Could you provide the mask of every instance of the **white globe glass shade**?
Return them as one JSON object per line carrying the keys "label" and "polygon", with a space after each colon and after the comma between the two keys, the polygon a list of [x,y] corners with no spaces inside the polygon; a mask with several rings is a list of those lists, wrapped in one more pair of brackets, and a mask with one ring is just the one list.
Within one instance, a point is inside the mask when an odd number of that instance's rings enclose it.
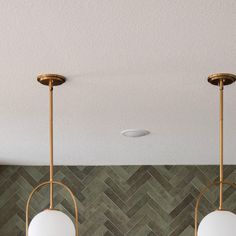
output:
{"label": "white globe glass shade", "polygon": [[72,221],[67,215],[60,211],[56,210],[43,210],[45,211],[41,212],[34,217],[30,223],[28,230],[28,236],[75,236],[75,227]]}
{"label": "white globe glass shade", "polygon": [[199,225],[198,230],[198,236],[236,236],[236,215],[233,213],[229,211],[219,210],[212,212],[205,217],[203,219]]}

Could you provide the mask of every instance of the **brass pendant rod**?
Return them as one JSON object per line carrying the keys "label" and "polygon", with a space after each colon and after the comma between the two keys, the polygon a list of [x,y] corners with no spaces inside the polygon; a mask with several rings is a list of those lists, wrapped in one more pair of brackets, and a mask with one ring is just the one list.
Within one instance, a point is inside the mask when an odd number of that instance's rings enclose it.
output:
{"label": "brass pendant rod", "polygon": [[219,206],[219,210],[222,210],[223,208],[223,183],[224,179],[223,162],[223,98],[224,82],[222,78],[220,81],[220,115],[220,149],[220,189]]}
{"label": "brass pendant rod", "polygon": [[54,206],[53,201],[53,194],[54,196],[53,189],[53,179],[54,171],[53,154],[53,80],[50,80],[49,83],[49,95],[50,99],[49,114],[50,114],[49,123],[50,128],[49,132],[50,138],[50,209],[53,209]]}

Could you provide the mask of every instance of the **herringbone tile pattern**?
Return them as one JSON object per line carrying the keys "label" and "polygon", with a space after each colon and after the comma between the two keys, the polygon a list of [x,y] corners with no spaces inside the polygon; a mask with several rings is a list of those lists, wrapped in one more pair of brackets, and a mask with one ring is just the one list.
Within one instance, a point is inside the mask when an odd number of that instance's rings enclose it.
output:
{"label": "herringbone tile pattern", "polygon": [[[80,236],[189,236],[193,235],[194,213],[195,199],[201,189],[208,183],[217,178],[218,168],[214,166],[132,166],[78,167],[57,167],[55,170],[55,179],[59,180],[68,185],[73,191],[78,199],[80,232]],[[32,189],[39,183],[48,179],[49,175],[48,167],[34,167],[0,166],[0,236],[23,236],[25,231],[25,207],[28,196]],[[55,202],[58,208],[67,212],[72,218],[73,212],[68,194],[58,186],[55,190]],[[203,199],[200,209],[200,217],[217,207],[218,201],[218,189],[212,189]],[[40,191],[35,197],[31,206],[31,217],[41,210],[48,206],[48,202],[49,190],[46,188]],[[225,188],[224,197],[224,206],[236,211],[236,192],[231,188]],[[236,181],[236,171],[234,166],[225,166],[225,177],[232,181]]]}

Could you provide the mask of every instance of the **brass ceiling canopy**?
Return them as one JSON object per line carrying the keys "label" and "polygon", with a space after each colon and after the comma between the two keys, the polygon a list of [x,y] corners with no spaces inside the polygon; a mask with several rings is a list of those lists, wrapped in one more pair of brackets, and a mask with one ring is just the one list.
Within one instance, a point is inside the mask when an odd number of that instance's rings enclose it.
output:
{"label": "brass ceiling canopy", "polygon": [[39,82],[44,85],[49,86],[51,80],[52,83],[52,86],[57,86],[63,84],[66,80],[66,78],[64,76],[56,74],[42,74],[37,77],[38,82]]}
{"label": "brass ceiling canopy", "polygon": [[217,74],[213,74],[209,76],[208,77],[208,82],[214,85],[219,86],[220,86],[220,81],[223,81],[223,85],[229,85],[236,81],[236,75],[227,73],[215,73]]}

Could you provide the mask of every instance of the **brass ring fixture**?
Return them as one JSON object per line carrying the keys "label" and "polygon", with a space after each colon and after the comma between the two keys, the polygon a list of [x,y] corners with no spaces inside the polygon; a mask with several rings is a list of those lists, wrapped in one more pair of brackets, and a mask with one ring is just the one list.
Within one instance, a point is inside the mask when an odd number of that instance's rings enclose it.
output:
{"label": "brass ring fixture", "polygon": [[47,185],[56,184],[61,186],[68,191],[73,201],[74,206],[75,220],[74,222],[76,230],[76,236],[78,236],[78,209],[76,199],[72,191],[64,184],[58,181],[47,181],[40,184],[32,190],[27,201],[26,212],[26,236],[28,236],[29,217],[29,208],[31,200],[33,196],[36,192],[37,191]]}

